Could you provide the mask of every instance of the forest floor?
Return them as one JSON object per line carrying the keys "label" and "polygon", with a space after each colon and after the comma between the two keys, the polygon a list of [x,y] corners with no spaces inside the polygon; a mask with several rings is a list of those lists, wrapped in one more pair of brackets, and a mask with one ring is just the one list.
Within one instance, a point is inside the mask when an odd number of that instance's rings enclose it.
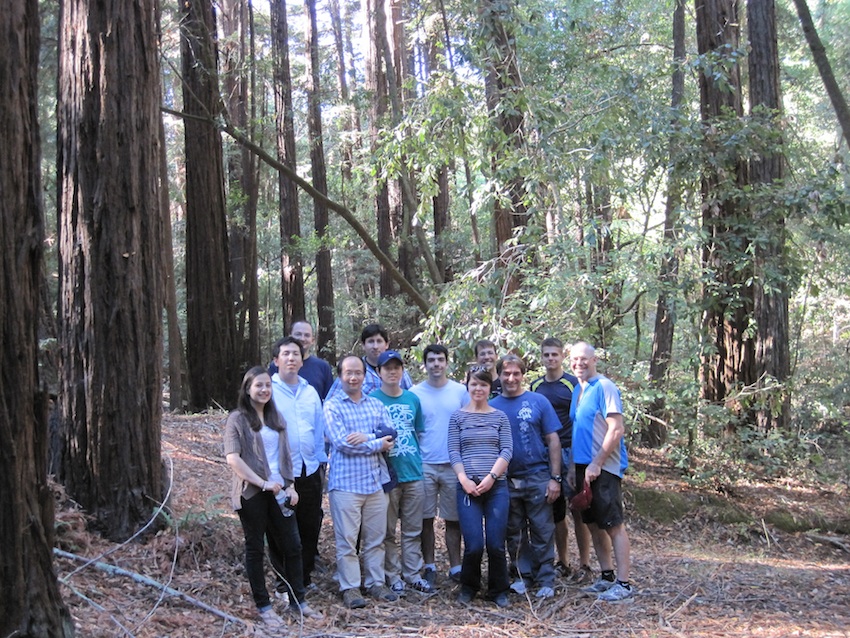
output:
{"label": "forest floor", "polygon": [[[437,593],[428,596],[409,591],[398,603],[371,603],[364,609],[351,611],[342,606],[329,570],[313,578],[318,587],[307,594],[310,605],[326,614],[323,621],[291,622],[285,635],[315,638],[367,636],[385,637],[498,638],[605,636],[850,636],[850,485],[805,484],[791,479],[737,482],[708,489],[691,488],[657,453],[635,448],[629,473],[624,483],[636,595],[630,602],[610,605],[581,595],[577,586],[561,581],[556,598],[541,602],[514,595],[507,611],[478,599],[468,606],[455,603],[456,587],[442,574]],[[239,522],[229,505],[230,472],[222,458],[223,413],[165,417],[163,424],[163,458],[173,475],[166,526],[144,539],[112,544],[86,530],[87,518],[57,490],[57,546],[64,551],[118,567],[160,583],[157,587],[65,557],[55,559],[63,596],[73,616],[78,636],[197,637],[261,636],[243,567],[243,539]],[[326,566],[334,563],[332,527],[326,514],[319,549]],[[163,592],[162,584],[190,596],[192,602]],[[445,552],[439,547],[438,564],[445,565]]]}

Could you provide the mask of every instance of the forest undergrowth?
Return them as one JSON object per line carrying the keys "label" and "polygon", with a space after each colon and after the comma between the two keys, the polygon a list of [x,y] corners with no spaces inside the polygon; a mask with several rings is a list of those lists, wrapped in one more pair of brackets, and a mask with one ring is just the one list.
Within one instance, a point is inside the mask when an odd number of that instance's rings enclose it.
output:
{"label": "forest undergrowth", "polygon": [[[348,610],[341,604],[332,575],[334,557],[332,531],[327,508],[320,544],[323,568],[307,598],[312,606],[325,614],[324,620],[303,622],[290,617],[287,636],[342,638],[357,636],[459,638],[510,638],[602,636],[850,636],[850,490],[846,484],[825,485],[810,479],[736,480],[713,486],[693,487],[659,452],[632,448],[632,466],[624,484],[633,557],[632,573],[637,595],[631,602],[609,605],[581,595],[578,586],[560,580],[556,598],[544,601],[513,595],[511,608],[503,611],[482,599],[465,606],[455,602],[456,586],[443,574],[436,594],[409,592],[398,603],[372,603],[363,610]],[[229,504],[230,473],[222,456],[223,412],[189,416],[166,415],[163,424],[163,457],[172,490],[158,529],[123,544],[110,543],[87,530],[88,518],[57,488],[57,549],[68,553],[55,558],[63,596],[73,616],[78,636],[195,637],[265,636],[258,624],[242,564],[243,540],[239,523]],[[439,546],[438,563],[445,565],[444,547]],[[107,565],[122,569],[123,573],[109,573]],[[81,557],[99,561],[86,566]]]}

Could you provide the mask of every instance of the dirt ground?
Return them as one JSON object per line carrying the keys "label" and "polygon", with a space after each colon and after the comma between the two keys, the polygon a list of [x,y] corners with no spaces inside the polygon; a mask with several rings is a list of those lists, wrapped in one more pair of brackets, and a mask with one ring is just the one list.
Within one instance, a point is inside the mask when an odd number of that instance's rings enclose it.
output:
{"label": "dirt ground", "polygon": [[[479,599],[466,607],[455,602],[456,589],[442,573],[439,592],[428,596],[411,591],[397,603],[373,603],[360,611],[343,608],[331,576],[334,554],[329,514],[325,519],[320,545],[325,571],[313,577],[317,586],[307,597],[313,607],[325,613],[325,620],[300,623],[292,618],[286,635],[318,638],[420,636],[447,638],[507,638],[605,636],[850,636],[850,542],[846,529],[788,533],[771,524],[771,513],[781,511],[792,518],[822,515],[850,518],[849,486],[804,485],[788,480],[723,486],[722,493],[689,488],[661,456],[644,450],[632,450],[632,468],[625,482],[636,596],[630,603],[606,604],[581,595],[577,586],[560,581],[556,598],[541,602],[514,595],[507,611]],[[165,528],[153,534],[117,546],[87,532],[85,516],[57,490],[57,546],[65,552],[98,562],[86,565],[79,558],[57,557],[56,564],[64,598],[74,618],[78,636],[197,637],[261,636],[242,565],[243,541],[239,522],[229,505],[230,472],[222,457],[223,413],[167,418],[163,424],[163,458],[173,478]],[[666,499],[675,495],[680,509],[666,514]],[[100,566],[117,566],[131,575],[108,573]],[[445,553],[438,547],[438,563],[445,567]]]}

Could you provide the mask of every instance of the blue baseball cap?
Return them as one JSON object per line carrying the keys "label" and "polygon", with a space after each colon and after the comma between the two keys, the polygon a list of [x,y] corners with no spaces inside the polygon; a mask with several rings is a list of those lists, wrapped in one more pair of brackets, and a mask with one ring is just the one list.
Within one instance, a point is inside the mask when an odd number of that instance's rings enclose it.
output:
{"label": "blue baseball cap", "polygon": [[404,362],[402,357],[397,351],[391,350],[387,350],[379,355],[377,363],[378,367],[383,366],[391,360],[396,360],[404,366]]}

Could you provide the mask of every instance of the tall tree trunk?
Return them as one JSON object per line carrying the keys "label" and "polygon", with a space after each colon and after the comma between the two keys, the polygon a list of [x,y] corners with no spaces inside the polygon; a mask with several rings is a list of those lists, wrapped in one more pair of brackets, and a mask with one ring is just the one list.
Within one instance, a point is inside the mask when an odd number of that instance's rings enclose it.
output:
{"label": "tall tree trunk", "polygon": [[[760,234],[760,241],[755,242],[755,275],[753,311],[756,325],[755,356],[756,376],[761,387],[767,379],[773,379],[780,383],[778,391],[761,394],[755,422],[761,429],[784,428],[789,424],[790,394],[784,385],[790,375],[790,356],[788,314],[789,291],[785,250],[786,234],[784,209],[781,202],[769,194],[771,186],[784,177],[784,157],[778,149],[750,161],[750,177],[755,197],[752,212],[754,224]],[[758,109],[766,109],[772,128],[779,130],[782,121],[775,7],[774,0],[747,0],[747,21],[751,51],[748,58],[751,113],[754,118],[766,115]]]}
{"label": "tall tree trunk", "polygon": [[798,14],[805,37],[827,93],[834,109],[846,142],[850,147],[850,109],[844,96],[836,80],[825,49],[816,29],[806,0],[793,0]]}
{"label": "tall tree trunk", "polygon": [[[279,179],[280,201],[281,253],[281,273],[284,322],[284,333],[289,334],[293,319],[305,316],[305,298],[302,250],[297,243],[301,236],[298,194],[295,184],[281,175]],[[296,151],[288,34],[286,0],[272,0],[271,5],[272,31],[272,44],[275,57],[275,106],[276,110],[278,155],[279,159],[292,170],[296,170]]]}
{"label": "tall tree trunk", "polygon": [[696,13],[698,50],[701,56],[712,55],[725,60],[729,72],[720,79],[713,74],[725,68],[716,62],[711,70],[703,69],[699,75],[701,114],[704,131],[704,152],[717,158],[705,167],[701,184],[702,202],[702,222],[704,237],[702,267],[711,280],[704,288],[704,310],[702,324],[706,341],[703,346],[701,372],[701,397],[714,403],[724,403],[735,389],[753,383],[753,341],[746,333],[751,312],[750,268],[740,265],[747,257],[749,219],[729,191],[744,188],[747,182],[746,163],[739,157],[725,158],[723,145],[725,134],[721,116],[743,116],[740,71],[736,60],[729,57],[739,49],[739,21],[737,0],[696,0]]}
{"label": "tall tree trunk", "polygon": [[0,268],[4,274],[0,279],[0,375],[0,533],[3,555],[0,561],[0,636],[73,636],[73,623],[61,599],[52,558],[54,539],[54,498],[47,485],[47,396],[40,384],[38,369],[38,336],[44,221],[40,168],[41,152],[37,115],[38,109],[37,83],[40,37],[38,0],[23,0],[6,5],[0,15],[0,33],[4,34],[3,54],[0,58],[0,136],[7,152],[0,169]]}
{"label": "tall tree trunk", "polygon": [[[257,217],[258,187],[255,156],[243,146],[239,146],[227,157],[227,171],[231,202],[234,207],[230,217],[229,238],[232,290],[235,309],[239,319],[237,330],[238,343],[242,346],[239,353],[241,363],[245,365],[261,360],[259,343],[256,221]],[[223,81],[228,110],[232,122],[253,139],[253,118],[249,119],[249,108],[253,109],[251,93],[249,89],[249,65],[252,70],[254,57],[248,53],[248,37],[253,37],[247,3],[242,0],[226,0],[222,2],[223,60]]]}
{"label": "tall tree trunk", "polygon": [[62,359],[61,422],[65,432],[62,479],[71,496],[93,515],[106,536],[115,540],[127,539],[147,519],[162,496],[161,455],[162,332],[163,284],[161,240],[159,127],[160,81],[157,39],[158,3],[154,0],[140,0],[136,5],[69,0],[62,4],[60,17],[58,131],[60,304]]}
{"label": "tall tree trunk", "polygon": [[[393,71],[385,67],[386,35],[385,27],[386,21],[383,0],[364,0],[368,22],[369,44],[366,62],[366,83],[370,96],[370,117],[369,130],[372,152],[377,150],[380,131],[388,112],[388,75]],[[392,257],[393,234],[391,219],[391,208],[387,180],[381,177],[381,170],[376,170],[375,197],[375,204],[378,246],[383,253]],[[379,285],[381,298],[393,296],[396,291],[393,280],[387,268],[382,264],[380,271]]]}
{"label": "tall tree trunk", "polygon": [[[311,169],[314,187],[323,194],[327,195],[327,182],[323,138],[321,107],[320,80],[319,37],[317,26],[316,0],[305,0],[305,7],[308,18],[307,47],[308,84],[307,88],[308,108],[307,118],[310,147]],[[331,257],[331,253],[327,241],[329,216],[327,207],[324,202],[314,201],[314,227],[321,244],[316,256],[318,328],[317,351],[332,360],[336,338],[335,321],[335,308]]]}
{"label": "tall tree trunk", "polygon": [[213,123],[202,118],[217,118],[222,111],[217,72],[217,51],[213,38],[216,31],[212,0],[189,0],[182,5],[181,37],[184,111],[192,117],[184,119],[186,158],[186,231],[187,355],[191,394],[190,405],[191,409],[204,409],[215,402],[227,408],[234,404],[238,382],[236,365],[235,322],[232,302],[221,138]]}
{"label": "tall tree trunk", "polygon": [[672,119],[671,140],[669,146],[669,167],[667,177],[667,194],[665,210],[662,259],[658,277],[660,290],[657,301],[649,374],[649,379],[660,392],[648,407],[649,414],[654,417],[645,430],[646,443],[653,447],[659,447],[666,441],[667,433],[665,422],[665,401],[661,391],[666,383],[671,360],[675,325],[675,317],[672,311],[672,303],[678,278],[678,256],[676,250],[677,231],[682,194],[681,178],[677,169],[678,161],[679,134],[682,119],[681,108],[684,94],[685,34],[685,0],[676,0],[673,17],[673,64],[671,102]]}
{"label": "tall tree trunk", "polygon": [[165,295],[165,305],[168,345],[169,405],[171,411],[180,412],[184,411],[185,367],[184,346],[179,324],[174,264],[172,226],[169,193],[168,164],[164,124],[161,116],[159,120],[160,160],[160,211],[163,227],[162,249],[163,253],[163,276]]}
{"label": "tall tree trunk", "polygon": [[346,51],[349,51],[349,58],[353,59],[353,47],[351,43],[351,35],[350,20],[347,13],[344,20],[338,0],[329,0],[329,8],[331,23],[338,62],[337,70],[339,87],[341,101],[345,104],[349,111],[349,117],[344,121],[342,126],[345,136],[342,142],[342,193],[343,203],[346,203],[346,185],[352,181],[352,168],[354,163],[353,152],[360,145],[354,140],[359,140],[360,122],[359,110],[350,102],[349,77],[352,89],[356,89],[356,74],[353,68],[348,69],[346,65]]}

